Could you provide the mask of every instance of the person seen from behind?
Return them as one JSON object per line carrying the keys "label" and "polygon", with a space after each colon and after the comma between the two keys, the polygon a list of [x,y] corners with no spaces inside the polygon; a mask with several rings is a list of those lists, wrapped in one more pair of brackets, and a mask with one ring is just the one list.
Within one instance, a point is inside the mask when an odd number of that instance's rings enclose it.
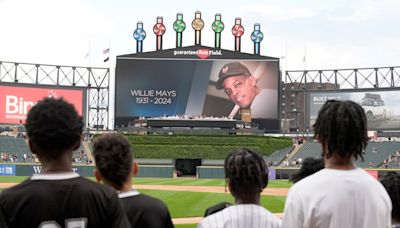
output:
{"label": "person seen from behind", "polygon": [[395,228],[400,228],[400,173],[398,172],[388,172],[380,178],[380,181],[383,185],[387,191],[391,199],[392,203],[392,227]]}
{"label": "person seen from behind", "polygon": [[134,161],[130,143],[124,136],[117,134],[104,134],[96,139],[93,146],[93,156],[94,154],[96,168],[94,172],[98,182],[102,182],[114,188],[118,193],[119,197],[122,202],[131,225],[131,227],[140,228],[168,228],[173,227],[173,225],[170,214],[167,207],[161,200],[142,194],[132,187],[132,179],[138,172],[138,165],[136,161]]}
{"label": "person seen from behind", "polygon": [[315,138],[321,143],[322,147],[325,169],[303,179],[293,185],[289,191],[286,201],[282,226],[284,228],[372,228],[391,228],[391,212],[392,206],[389,196],[384,188],[380,183],[364,170],[356,166],[354,161],[360,158],[363,159],[363,152],[367,144],[367,121],[363,108],[358,104],[352,101],[343,101],[329,100],[322,107],[319,112],[314,126]]}
{"label": "person seen from behind", "polygon": [[243,148],[232,151],[225,159],[224,167],[226,182],[232,195],[234,198],[234,204],[220,211],[206,217],[198,224],[198,228],[256,228],[260,227],[277,228],[281,226],[281,221],[270,212],[260,205],[260,195],[264,188],[266,188],[268,183],[268,170],[264,160],[256,151],[249,149]]}
{"label": "person seen from behind", "polygon": [[72,171],[72,153],[80,146],[83,123],[82,118],[78,114],[73,105],[62,99],[45,98],[32,107],[27,116],[26,127],[29,147],[32,153],[36,154],[42,166],[41,173],[33,176],[19,184],[3,191],[0,196],[0,209],[8,228],[40,228],[63,227],[108,228],[126,228],[129,223],[122,207],[114,190],[107,186],[103,186],[80,176]]}

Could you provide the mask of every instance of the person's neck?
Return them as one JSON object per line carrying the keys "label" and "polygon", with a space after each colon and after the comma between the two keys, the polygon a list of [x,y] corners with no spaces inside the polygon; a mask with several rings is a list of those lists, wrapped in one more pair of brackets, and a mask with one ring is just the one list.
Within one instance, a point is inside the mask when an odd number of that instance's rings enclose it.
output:
{"label": "person's neck", "polygon": [[331,157],[327,158],[326,155],[324,158],[325,168],[331,169],[344,170],[351,170],[356,168],[355,164],[353,162],[350,158],[344,158],[334,153]]}
{"label": "person's neck", "polygon": [[235,197],[235,204],[253,204],[260,205],[260,195],[258,194],[259,195],[255,195],[243,197],[237,198],[239,197]]}
{"label": "person's neck", "polygon": [[129,181],[127,181],[124,183],[120,189],[117,190],[120,192],[128,192],[133,190],[131,180],[130,182],[130,178]]}
{"label": "person's neck", "polygon": [[57,173],[68,172],[72,172],[72,158],[71,153],[68,152],[63,154],[63,155],[56,159],[42,159],[39,157],[40,162],[41,160],[42,169],[41,173],[44,174]]}

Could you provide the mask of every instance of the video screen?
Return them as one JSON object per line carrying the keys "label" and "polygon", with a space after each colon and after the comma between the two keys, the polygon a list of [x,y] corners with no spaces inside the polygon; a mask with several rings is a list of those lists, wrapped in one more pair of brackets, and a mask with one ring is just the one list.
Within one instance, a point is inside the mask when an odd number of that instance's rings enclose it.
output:
{"label": "video screen", "polygon": [[50,87],[35,88],[31,87],[9,86],[0,86],[0,123],[7,124],[14,124],[25,123],[27,115],[32,106],[45,97],[54,97],[58,98],[63,97],[65,100],[74,105],[79,115],[83,115],[85,112],[85,106],[86,104],[84,100],[86,96],[84,90],[80,89],[62,89]]}
{"label": "video screen", "polygon": [[400,128],[400,105],[399,107],[400,102],[399,91],[364,91],[362,92],[350,92],[310,93],[309,107],[310,119],[310,127],[314,124],[318,114],[318,112],[324,103],[328,100],[351,100],[361,105],[365,112],[368,123],[368,129],[373,130],[396,129]]}
{"label": "video screen", "polygon": [[258,124],[260,128],[279,130],[278,109],[279,68],[277,61],[265,60],[227,60],[165,59],[118,59],[116,73],[115,118],[117,126],[126,125],[129,121],[139,117],[153,117],[183,115],[189,116],[228,117],[240,119],[240,110],[250,108],[253,121]]}

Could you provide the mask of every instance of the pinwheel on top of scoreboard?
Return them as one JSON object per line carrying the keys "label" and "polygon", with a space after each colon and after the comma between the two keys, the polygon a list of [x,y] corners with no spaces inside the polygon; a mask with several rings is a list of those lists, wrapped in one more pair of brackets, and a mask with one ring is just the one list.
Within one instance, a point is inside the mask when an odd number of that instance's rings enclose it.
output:
{"label": "pinwheel on top of scoreboard", "polygon": [[241,48],[241,37],[244,33],[244,28],[241,24],[241,18],[237,17],[236,19],[235,17],[235,24],[232,28],[232,33],[235,37],[235,51],[236,51],[240,52]]}
{"label": "pinwheel on top of scoreboard", "polygon": [[162,37],[165,32],[166,32],[166,28],[164,24],[163,23],[163,17],[157,17],[157,21],[153,28],[153,31],[157,37],[156,42],[156,50],[162,50]]}
{"label": "pinwheel on top of scoreboard", "polygon": [[221,48],[221,33],[224,29],[224,24],[221,20],[221,13],[220,15],[219,13],[215,15],[215,20],[212,25],[212,28],[215,33],[215,48]]}
{"label": "pinwheel on top of scoreboard", "polygon": [[182,47],[182,40],[183,34],[182,34],[186,27],[186,25],[184,21],[183,20],[183,14],[181,13],[177,13],[177,18],[173,25],[173,27],[176,32],[176,47]]}
{"label": "pinwheel on top of scoreboard", "polygon": [[255,25],[254,23],[254,30],[251,35],[251,39],[254,43],[254,54],[256,55],[260,55],[260,44],[263,39],[263,34],[260,29],[260,24],[256,23]]}
{"label": "pinwheel on top of scoreboard", "polygon": [[142,53],[143,51],[143,40],[145,39],[146,35],[146,33],[143,28],[143,24],[140,20],[138,23],[137,21],[137,27],[133,34],[134,39],[137,41],[137,53]]}
{"label": "pinwheel on top of scoreboard", "polygon": [[200,11],[196,11],[195,14],[195,18],[192,22],[192,27],[195,31],[195,45],[201,45],[201,31],[204,27],[204,22],[201,18],[201,13]]}

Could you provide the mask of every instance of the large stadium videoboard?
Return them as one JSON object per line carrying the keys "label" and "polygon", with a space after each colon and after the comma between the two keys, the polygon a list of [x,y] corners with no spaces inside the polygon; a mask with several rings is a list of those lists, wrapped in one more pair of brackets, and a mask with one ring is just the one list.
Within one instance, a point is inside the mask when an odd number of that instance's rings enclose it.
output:
{"label": "large stadium videoboard", "polygon": [[161,59],[139,59],[119,59],[117,63],[116,76],[115,115],[116,125],[120,126],[135,118],[140,117],[174,116],[174,115],[228,117],[232,116],[239,118],[239,110],[243,108],[250,108],[253,120],[264,128],[270,128],[267,121],[274,122],[274,130],[278,130],[278,98],[279,72],[278,61],[268,60],[223,60]]}
{"label": "large stadium videoboard", "polygon": [[399,91],[363,91],[361,92],[318,92],[309,94],[309,99],[310,127],[314,124],[318,114],[318,112],[324,103],[328,100],[351,100],[361,105],[365,111],[368,122],[368,128],[372,130],[377,130],[400,129],[400,100]]}
{"label": "large stadium videoboard", "polygon": [[80,89],[63,89],[52,87],[32,87],[10,86],[0,86],[0,123],[7,124],[15,124],[24,123],[26,119],[28,112],[32,106],[45,97],[63,97],[65,100],[74,105],[79,114],[84,116],[86,103],[84,99],[86,99],[86,95],[84,90]]}

